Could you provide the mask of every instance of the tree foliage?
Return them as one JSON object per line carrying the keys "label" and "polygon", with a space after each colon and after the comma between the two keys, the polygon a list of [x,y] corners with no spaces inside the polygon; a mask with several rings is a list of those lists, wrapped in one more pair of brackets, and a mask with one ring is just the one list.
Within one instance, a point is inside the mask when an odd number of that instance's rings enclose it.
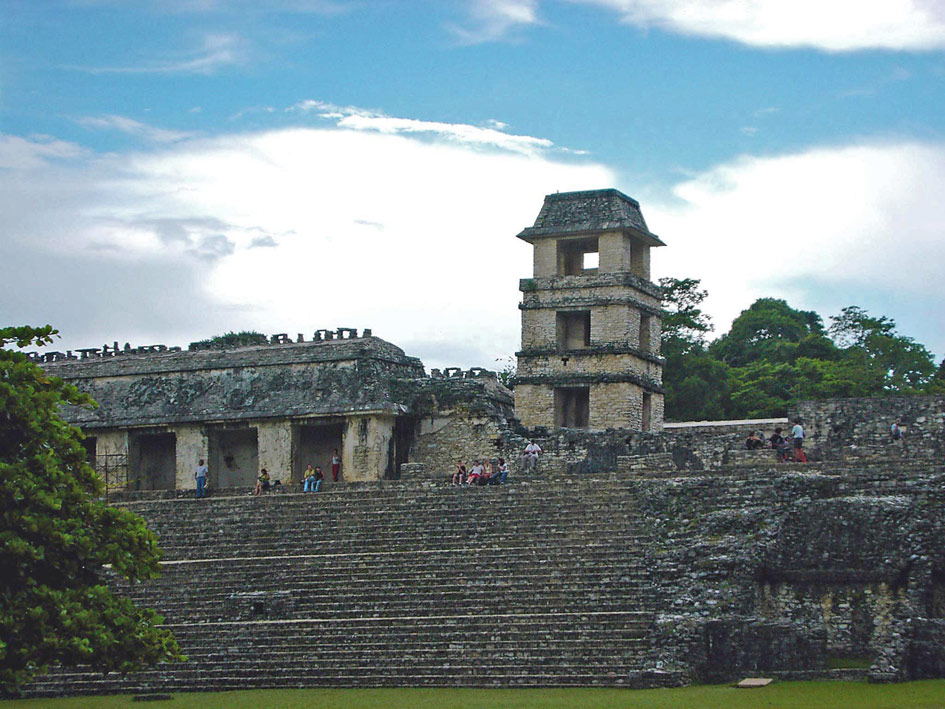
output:
{"label": "tree foliage", "polygon": [[87,461],[80,430],[63,422],[58,413],[60,404],[94,406],[91,398],[56,377],[49,377],[22,353],[6,347],[9,342],[21,347],[48,344],[56,333],[49,325],[41,328],[17,327],[0,329],[0,606],[0,689],[9,694],[52,663],[90,665],[102,671],[130,671],[155,662],[182,658],[171,632],[159,627],[163,620],[151,610],[137,608],[127,599],[115,596],[106,584],[106,565],[117,575],[134,582],[158,575],[160,554],[155,537],[140,518],[127,511],[108,506],[98,499],[104,486]]}
{"label": "tree foliage", "polygon": [[786,362],[796,357],[795,352],[800,343],[810,337],[824,336],[824,330],[820,316],[812,311],[800,311],[792,308],[782,299],[762,298],[757,300],[734,320],[730,331],[711,344],[710,351],[715,358],[735,367],[743,366],[759,360]]}
{"label": "tree foliage", "polygon": [[708,295],[707,291],[699,289],[700,281],[696,279],[661,278],[659,282],[663,311],[661,323],[661,335],[663,352],[671,351],[686,354],[704,347],[706,343],[706,337],[713,328],[710,318],[702,310],[700,306]]}
{"label": "tree foliage", "polygon": [[265,334],[254,331],[231,332],[227,333],[202,340],[190,343],[189,350],[205,350],[222,349],[260,345],[266,345],[269,341]]}
{"label": "tree foliage", "polygon": [[892,393],[915,393],[927,389],[933,382],[936,370],[932,354],[922,345],[910,338],[897,333],[895,321],[885,316],[872,317],[863,309],[856,306],[848,306],[832,319],[830,334],[843,348],[844,357],[864,368],[873,371],[875,376],[883,379],[883,390]]}
{"label": "tree foliage", "polygon": [[826,331],[819,313],[794,309],[783,299],[759,298],[734,320],[729,331],[710,343],[705,342],[712,325],[700,308],[707,294],[696,279],[661,279],[665,311],[662,343],[664,360],[665,414],[669,420],[782,417],[800,400],[834,397],[877,396],[888,394],[945,393],[945,361],[936,369],[932,355],[923,345],[897,332],[895,321],[887,316],[872,316],[865,309],[852,305],[830,318],[831,326]]}

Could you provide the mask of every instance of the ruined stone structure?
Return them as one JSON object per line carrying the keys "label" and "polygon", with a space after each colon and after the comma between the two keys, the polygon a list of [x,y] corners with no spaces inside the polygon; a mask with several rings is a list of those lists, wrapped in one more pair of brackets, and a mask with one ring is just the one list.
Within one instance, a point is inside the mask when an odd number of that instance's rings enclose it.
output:
{"label": "ruined stone structure", "polygon": [[534,224],[517,235],[534,247],[534,278],[521,280],[522,341],[515,387],[516,414],[526,427],[596,429],[619,428],[659,431],[663,417],[662,361],[659,356],[661,310],[658,289],[650,280],[650,248],[664,243],[648,229],[637,202],[615,189],[549,194]]}
{"label": "ruined stone structure", "polygon": [[[515,473],[505,486],[455,488],[423,473],[423,463],[407,464],[402,479],[365,482],[311,496],[285,491],[258,498],[216,490],[208,500],[172,499],[173,491],[127,493],[112,501],[142,515],[161,538],[164,576],[144,584],[113,583],[123,593],[163,614],[190,660],[126,676],[96,674],[84,668],[54,670],[27,689],[36,695],[316,686],[595,686],[642,687],[731,680],[758,674],[792,679],[839,678],[885,681],[945,677],[945,396],[808,402],[801,407],[810,418],[810,465],[777,464],[772,451],[744,451],[746,432],[778,421],[677,425],[661,433],[557,430],[540,439],[550,464],[540,476]],[[418,400],[433,428],[413,444],[454,445],[478,426],[482,445],[503,439],[502,406],[483,373],[454,372],[428,380]],[[892,441],[884,427],[898,417],[908,430],[902,443]],[[842,411],[849,416],[838,448],[834,432]]]}
{"label": "ruined stone structure", "polygon": [[[535,224],[518,235],[534,246],[534,278],[521,281],[523,334],[515,397],[488,371],[449,369],[425,374],[420,361],[364,330],[317,331],[312,341],[275,334],[269,344],[220,350],[117,346],[38,356],[47,372],[66,378],[99,401],[100,409],[70,408],[63,415],[88,433],[90,455],[100,469],[123,468],[127,478],[110,500],[145,517],[165,549],[162,578],[141,584],[111,583],[139,604],[155,607],[179,639],[189,661],[128,676],[94,674],[86,668],[55,670],[28,688],[29,695],[310,686],[662,686],[764,673],[786,678],[869,678],[884,681],[945,676],[945,396],[805,401],[792,413],[806,422],[808,466],[776,462],[773,450],[745,450],[747,432],[788,424],[783,420],[663,424],[658,291],[649,280],[649,248],[662,243],[648,231],[636,201],[614,190],[549,195]],[[305,495],[289,484],[261,498],[244,495],[261,467],[295,482],[307,462],[325,465],[333,447],[342,450],[344,487],[327,485],[319,495]],[[455,488],[445,483],[457,460],[501,457],[512,464],[509,485]],[[209,459],[213,488],[208,499],[194,500],[192,475],[197,458]],[[518,462],[527,437],[544,449],[538,474],[524,474]],[[901,420],[906,436],[893,442],[888,425]]]}
{"label": "ruined stone structure", "polygon": [[211,485],[222,488],[252,485],[263,467],[283,483],[297,480],[307,464],[320,465],[326,472],[335,447],[341,453],[343,478],[350,481],[391,477],[407,457],[409,391],[396,388],[395,381],[426,376],[419,360],[406,356],[401,349],[366,332],[343,328],[336,331],[320,331],[307,343],[301,335],[294,341],[283,335],[274,335],[268,345],[219,350],[183,351],[157,347],[140,350],[109,348],[84,350],[78,358],[70,353],[45,358],[45,371],[71,381],[98,401],[98,409],[68,408],[63,415],[86,432],[90,456],[99,470],[122,470],[126,480],[109,481],[136,490],[194,488],[193,472],[199,458],[209,461]]}

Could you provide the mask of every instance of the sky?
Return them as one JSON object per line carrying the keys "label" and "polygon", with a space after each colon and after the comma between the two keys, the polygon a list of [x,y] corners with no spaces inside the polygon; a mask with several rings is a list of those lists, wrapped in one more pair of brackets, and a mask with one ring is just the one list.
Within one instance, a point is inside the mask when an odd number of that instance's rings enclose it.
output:
{"label": "sky", "polygon": [[235,330],[306,335],[323,328],[366,327],[432,366],[501,368],[520,346],[519,279],[531,276],[531,247],[515,235],[534,222],[546,193],[614,187],[639,200],[649,228],[667,244],[652,253],[652,277],[698,278],[710,294],[704,305],[719,335],[758,297],[777,297],[828,318],[850,304],[895,319],[899,331],[945,356],[945,1],[928,0],[108,0],[0,0],[0,325],[51,324],[62,333],[55,350],[112,343],[180,345]]}

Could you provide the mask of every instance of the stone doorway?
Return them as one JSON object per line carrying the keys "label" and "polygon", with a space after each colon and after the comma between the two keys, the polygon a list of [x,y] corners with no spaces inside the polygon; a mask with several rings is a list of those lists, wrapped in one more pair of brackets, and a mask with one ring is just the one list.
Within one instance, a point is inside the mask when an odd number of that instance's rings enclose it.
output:
{"label": "stone doorway", "polygon": [[[331,459],[335,448],[341,456],[344,428],[344,421],[331,421],[317,424],[300,424],[293,427],[293,479],[300,480],[307,465],[320,466],[325,476],[325,484],[330,484],[332,480],[331,471]],[[343,478],[344,472],[342,467],[341,475]]]}
{"label": "stone doorway", "polygon": [[208,431],[209,454],[208,459],[210,485],[216,487],[224,488],[233,487],[245,487],[254,485],[259,472],[258,455],[257,429],[248,427],[236,429],[217,429]]}
{"label": "stone doorway", "polygon": [[137,490],[173,490],[176,486],[176,437],[174,433],[163,432],[159,433],[144,433],[134,434],[129,437],[129,488]]}

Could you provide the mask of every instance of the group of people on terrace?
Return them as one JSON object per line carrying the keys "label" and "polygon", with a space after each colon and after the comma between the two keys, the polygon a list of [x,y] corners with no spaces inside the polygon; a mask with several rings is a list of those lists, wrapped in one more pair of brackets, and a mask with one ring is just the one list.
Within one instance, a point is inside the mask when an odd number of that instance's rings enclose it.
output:
{"label": "group of people on terrace", "polygon": [[506,484],[509,470],[504,458],[499,457],[494,464],[491,459],[476,459],[468,471],[462,459],[458,461],[455,472],[451,475],[451,485],[457,486],[462,485],[491,485]]}
{"label": "group of people on terrace", "polygon": [[808,463],[803,447],[805,433],[800,419],[795,419],[788,436],[783,435],[783,427],[776,427],[770,437],[766,440],[763,433],[759,431],[752,431],[746,440],[746,446],[748,450],[770,449],[775,450],[778,462],[797,462]]}
{"label": "group of people on terrace", "polygon": [[[262,467],[250,495],[258,496],[268,492],[275,487],[289,487],[293,484],[291,473],[287,473],[284,480],[277,479],[273,480],[271,475],[266,468]],[[325,476],[320,467],[308,464],[302,475],[300,485],[303,492],[319,492]],[[206,497],[209,472],[208,466],[204,459],[200,459],[194,474],[196,485],[196,498]],[[333,452],[330,461],[330,466],[333,482],[338,482],[340,478],[342,460],[336,447]]]}
{"label": "group of people on terrace", "polygon": [[[313,466],[309,463],[303,473],[302,480],[302,491],[306,493],[310,492],[315,493],[319,492],[325,476],[320,466]],[[339,479],[341,464],[341,459],[338,449],[334,448],[330,461],[330,467],[333,482],[337,483]]]}
{"label": "group of people on terrace", "polygon": [[[455,471],[450,478],[450,484],[454,486],[467,485],[494,485],[505,484],[508,478],[509,468],[507,462],[501,457],[494,462],[487,458],[474,460],[474,464],[468,471],[462,459],[458,461]],[[521,467],[524,472],[532,472],[536,469],[542,450],[538,444],[529,440],[521,457]]]}

